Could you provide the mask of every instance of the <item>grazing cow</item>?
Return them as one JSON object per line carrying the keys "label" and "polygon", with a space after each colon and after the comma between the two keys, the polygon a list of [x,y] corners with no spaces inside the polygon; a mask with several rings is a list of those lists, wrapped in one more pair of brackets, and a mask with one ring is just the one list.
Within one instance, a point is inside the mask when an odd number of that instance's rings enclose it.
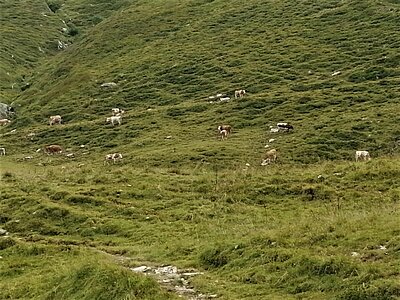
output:
{"label": "grazing cow", "polygon": [[365,160],[363,161],[371,160],[371,159],[370,155],[368,151],[356,151],[355,156],[355,158],[356,162],[360,160]]}
{"label": "grazing cow", "polygon": [[122,116],[120,115],[116,116],[114,116],[106,118],[106,122],[108,123],[112,122],[110,123],[114,126],[117,122],[119,126],[120,125],[121,125],[122,120]]}
{"label": "grazing cow", "polygon": [[222,125],[218,127],[218,131],[220,132],[224,130],[227,131],[228,136],[230,133],[231,135],[232,127],[229,125]]}
{"label": "grazing cow", "polygon": [[114,164],[119,160],[123,158],[122,155],[123,154],[118,153],[114,153],[112,154],[108,154],[105,156],[104,165],[110,163],[108,162],[112,160]]}
{"label": "grazing cow", "polygon": [[244,90],[236,90],[235,93],[235,98],[240,98],[244,97],[244,96],[246,93],[246,91]]}
{"label": "grazing cow", "polygon": [[52,125],[57,124],[61,124],[62,120],[62,117],[60,115],[56,115],[54,116],[50,116],[49,119],[49,124]]}
{"label": "grazing cow", "polygon": [[221,135],[221,139],[223,140],[228,137],[228,131],[226,130],[220,130],[219,133]]}
{"label": "grazing cow", "polygon": [[8,124],[12,122],[8,119],[0,119],[0,125],[3,126],[7,125]]}
{"label": "grazing cow", "polygon": [[4,147],[3,147],[1,148],[0,149],[0,157],[2,155],[6,155],[6,151]]}
{"label": "grazing cow", "polygon": [[276,149],[272,149],[268,151],[264,154],[264,157],[261,164],[263,166],[270,164],[271,162],[275,162],[277,158],[277,151]]}
{"label": "grazing cow", "polygon": [[48,155],[58,153],[62,153],[62,151],[63,151],[61,146],[57,145],[49,145],[44,148],[44,152],[48,154]]}
{"label": "grazing cow", "polygon": [[125,111],[119,108],[112,108],[112,112],[113,116],[123,115],[125,112]]}
{"label": "grazing cow", "polygon": [[285,131],[294,130],[294,127],[288,123],[277,123],[278,130],[281,131]]}

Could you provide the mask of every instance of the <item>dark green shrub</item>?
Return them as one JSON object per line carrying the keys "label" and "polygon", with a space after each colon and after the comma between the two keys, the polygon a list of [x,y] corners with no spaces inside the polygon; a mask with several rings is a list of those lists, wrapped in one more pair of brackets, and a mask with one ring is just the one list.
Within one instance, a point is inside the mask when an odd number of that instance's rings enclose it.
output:
{"label": "dark green shrub", "polygon": [[0,250],[3,250],[13,246],[16,244],[15,240],[11,238],[7,237],[0,237]]}
{"label": "dark green shrub", "polygon": [[218,268],[223,266],[227,264],[228,262],[228,257],[224,254],[222,250],[217,248],[213,248],[211,249],[205,250],[202,254],[201,252],[199,259],[202,266],[206,268]]}
{"label": "dark green shrub", "polygon": [[56,13],[62,6],[62,4],[58,1],[53,1],[51,0],[47,2],[47,4],[50,10],[54,13]]}

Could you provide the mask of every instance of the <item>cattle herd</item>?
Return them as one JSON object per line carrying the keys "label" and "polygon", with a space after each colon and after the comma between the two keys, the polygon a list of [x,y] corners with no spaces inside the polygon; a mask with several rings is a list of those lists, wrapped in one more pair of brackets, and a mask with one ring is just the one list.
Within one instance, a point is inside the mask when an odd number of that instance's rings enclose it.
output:
{"label": "cattle herd", "polygon": [[[110,123],[113,125],[122,125],[122,117],[125,111],[119,108],[112,108],[112,116],[106,118],[106,123]],[[264,153],[261,164],[263,166],[276,162],[278,155],[278,151],[275,149],[271,149]],[[270,132],[274,133],[281,132],[289,132],[294,130],[294,126],[288,123],[280,122],[275,125],[277,127],[270,126]],[[219,125],[217,130],[221,140],[225,140],[232,132],[232,125]],[[44,153],[50,155],[55,154],[59,154],[63,152],[63,148],[59,145],[47,145],[43,149]],[[121,153],[106,154],[104,160],[104,165],[108,164],[112,161],[114,164],[123,158]],[[371,159],[371,157],[368,151],[363,150],[355,152],[355,161],[367,161]],[[62,124],[62,117],[59,115],[54,115],[49,117],[49,126]],[[241,98],[246,95],[246,91],[242,89],[240,90],[236,90],[234,94],[236,98]],[[12,122],[8,119],[0,119],[0,126],[6,126]],[[4,147],[0,147],[0,156],[6,155],[6,150]],[[74,157],[74,154],[68,154],[67,157]],[[222,95],[220,94],[216,96]]]}

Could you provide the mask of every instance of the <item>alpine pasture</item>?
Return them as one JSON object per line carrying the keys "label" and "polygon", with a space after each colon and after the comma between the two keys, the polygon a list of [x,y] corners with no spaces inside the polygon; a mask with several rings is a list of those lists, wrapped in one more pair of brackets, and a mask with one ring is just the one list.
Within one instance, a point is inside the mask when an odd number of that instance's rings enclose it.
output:
{"label": "alpine pasture", "polygon": [[[154,277],[131,271],[138,266],[176,266],[182,270],[194,270],[200,274],[189,278],[189,286],[197,292],[186,299],[400,299],[400,103],[400,2],[393,0],[260,1],[216,0],[90,0],[28,0],[23,2],[6,0],[0,3],[0,102],[13,106],[15,112],[0,130],[0,147],[6,150],[0,160],[0,299],[180,299],[176,288],[168,288]],[[270,132],[280,121],[293,125],[293,130]],[[113,108],[124,109],[120,122],[110,123]],[[276,148],[276,158],[261,166],[265,153]],[[229,124],[233,129],[223,140],[217,127]],[[355,161],[356,151],[368,151],[372,159]],[[49,145],[59,145],[62,152],[44,153]],[[61,116],[62,122],[49,123],[49,116]],[[237,90],[245,90],[243,97],[234,97]],[[121,153],[106,161],[106,154]]]}

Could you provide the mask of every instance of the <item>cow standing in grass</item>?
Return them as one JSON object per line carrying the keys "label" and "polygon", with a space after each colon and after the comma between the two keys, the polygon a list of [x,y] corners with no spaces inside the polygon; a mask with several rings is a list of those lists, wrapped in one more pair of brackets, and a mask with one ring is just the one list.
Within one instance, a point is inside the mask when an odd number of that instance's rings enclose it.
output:
{"label": "cow standing in grass", "polygon": [[60,115],[56,115],[54,116],[50,116],[49,119],[49,125],[61,124],[62,122],[62,117]]}
{"label": "cow standing in grass", "polygon": [[277,151],[276,149],[272,149],[268,151],[265,154],[261,164],[263,166],[270,164],[271,162],[275,162],[277,159]]}
{"label": "cow standing in grass", "polygon": [[232,127],[229,125],[220,125],[222,126],[218,126],[217,130],[220,135],[222,140],[223,140],[229,136],[232,130]]}
{"label": "cow standing in grass", "polygon": [[105,157],[104,161],[104,165],[109,164],[110,161],[113,161],[114,164],[118,161],[122,159],[122,154],[118,153],[113,153],[111,154],[107,154]]}
{"label": "cow standing in grass", "polygon": [[118,123],[118,125],[121,125],[122,121],[122,116],[120,115],[116,115],[118,116],[114,116],[106,118],[106,122],[109,123],[111,123],[113,126]]}
{"label": "cow standing in grass", "polygon": [[246,92],[243,88],[242,90],[236,90],[235,93],[235,98],[240,98],[245,97],[243,96],[247,93]]}
{"label": "cow standing in grass", "polygon": [[360,160],[366,161],[371,160],[371,158],[369,152],[364,150],[365,151],[356,151],[355,155],[355,159],[357,163]]}
{"label": "cow standing in grass", "polygon": [[57,145],[49,145],[44,148],[44,152],[49,155],[52,154],[58,154],[62,153],[63,150],[61,146]]}

